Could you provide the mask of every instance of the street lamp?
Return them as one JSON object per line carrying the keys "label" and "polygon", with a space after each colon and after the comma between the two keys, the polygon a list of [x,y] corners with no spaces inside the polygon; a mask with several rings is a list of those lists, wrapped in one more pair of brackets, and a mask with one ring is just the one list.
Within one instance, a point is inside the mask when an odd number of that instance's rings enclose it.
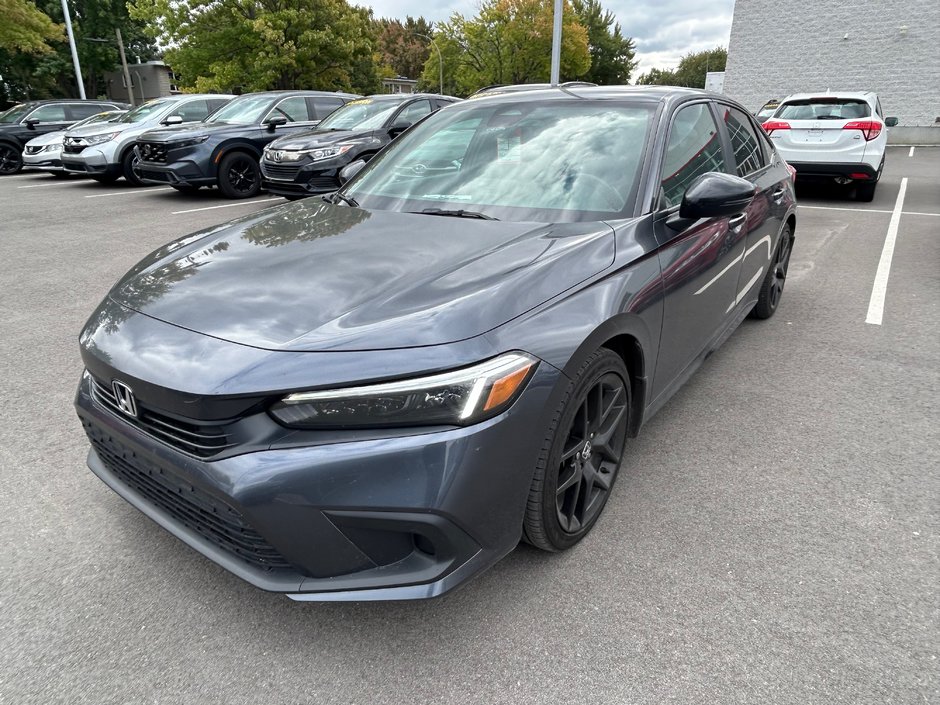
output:
{"label": "street lamp", "polygon": [[443,63],[441,51],[433,38],[427,35],[415,32],[412,32],[417,36],[428,39],[434,47],[438,54],[439,60],[439,93],[443,96]]}
{"label": "street lamp", "polygon": [[[131,80],[125,54],[124,46],[120,29],[116,27],[116,39],[121,61],[124,77],[126,84],[130,106],[136,105],[133,93]],[[86,37],[87,41],[103,43],[109,43],[114,40],[103,38],[96,38]]]}
{"label": "street lamp", "polygon": [[63,13],[72,57],[73,65],[75,71],[78,89],[81,99],[86,99],[86,97],[77,50],[74,37],[67,0],[61,0],[62,9]]}

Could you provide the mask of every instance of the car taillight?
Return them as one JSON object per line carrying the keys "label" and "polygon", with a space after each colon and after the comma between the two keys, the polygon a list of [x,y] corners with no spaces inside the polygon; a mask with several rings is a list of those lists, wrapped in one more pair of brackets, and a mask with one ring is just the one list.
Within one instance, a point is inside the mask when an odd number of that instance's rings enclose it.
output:
{"label": "car taillight", "polygon": [[871,120],[859,120],[846,123],[842,129],[855,129],[861,131],[865,140],[870,141],[876,139],[879,135],[883,127],[880,122]]}
{"label": "car taillight", "polygon": [[788,130],[792,128],[788,122],[776,120],[767,120],[762,125],[763,129],[767,132],[768,136],[777,130]]}

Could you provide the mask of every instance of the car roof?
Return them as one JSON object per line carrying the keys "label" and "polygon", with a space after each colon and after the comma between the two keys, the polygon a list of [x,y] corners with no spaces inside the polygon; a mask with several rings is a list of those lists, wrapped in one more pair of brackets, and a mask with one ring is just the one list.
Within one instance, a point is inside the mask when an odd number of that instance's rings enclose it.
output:
{"label": "car roof", "polygon": [[861,92],[857,91],[836,91],[826,90],[809,93],[796,93],[787,96],[779,102],[783,103],[798,100],[809,100],[819,98],[852,99],[867,101],[878,97],[874,92],[868,91]]}
{"label": "car roof", "polygon": [[301,96],[336,96],[352,98],[358,98],[362,96],[355,94],[338,91],[327,91],[299,89],[286,89],[283,90],[259,91],[241,94],[233,97],[240,98],[247,96],[268,96],[272,98],[279,97],[288,97],[296,95]]}
{"label": "car roof", "polygon": [[381,94],[374,94],[362,97],[377,101],[395,101],[402,102],[409,99],[441,99],[453,101],[461,100],[456,97],[445,95],[429,93],[383,93]]}
{"label": "car roof", "polygon": [[602,100],[629,99],[633,101],[659,102],[695,98],[707,98],[737,103],[726,96],[701,90],[669,86],[617,86],[561,85],[555,87],[537,88],[515,91],[496,90],[473,94],[470,98],[471,102],[484,101],[529,102],[527,101],[579,98],[585,99]]}

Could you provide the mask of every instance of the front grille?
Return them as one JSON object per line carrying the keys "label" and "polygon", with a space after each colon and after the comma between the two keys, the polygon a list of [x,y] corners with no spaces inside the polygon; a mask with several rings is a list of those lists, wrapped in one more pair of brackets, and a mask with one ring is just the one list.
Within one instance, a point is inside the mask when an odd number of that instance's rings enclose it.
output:
{"label": "front grille", "polygon": [[136,418],[123,413],[118,405],[112,390],[93,378],[92,383],[94,401],[124,421],[147,433],[158,440],[186,453],[202,458],[208,458],[234,445],[223,429],[219,425],[193,423],[170,417],[138,404],[138,414]]}
{"label": "front grille", "polygon": [[27,145],[25,148],[25,154],[32,155],[37,154],[43,150],[43,146],[35,146]]}
{"label": "front grille", "polygon": [[341,185],[337,178],[328,176],[312,177],[308,183],[309,187],[313,190],[319,191],[324,190],[329,191],[338,189]]}
{"label": "front grille", "polygon": [[157,163],[166,163],[167,159],[167,149],[166,145],[158,143],[141,143],[139,146],[140,155],[142,160]]}
{"label": "front grille", "polygon": [[266,570],[293,569],[286,559],[246,522],[240,512],[215,497],[156,465],[148,462],[93,423],[83,418],[83,426],[96,453],[106,467],[132,490],[157,508],[222,549],[259,568]]}
{"label": "front grille", "polygon": [[86,145],[82,144],[73,144],[72,142],[66,141],[63,145],[63,152],[70,154],[77,154],[82,152]]}
{"label": "front grille", "polygon": [[279,180],[293,180],[300,171],[301,165],[297,164],[293,165],[275,164],[268,161],[263,161],[263,172],[266,177]]}

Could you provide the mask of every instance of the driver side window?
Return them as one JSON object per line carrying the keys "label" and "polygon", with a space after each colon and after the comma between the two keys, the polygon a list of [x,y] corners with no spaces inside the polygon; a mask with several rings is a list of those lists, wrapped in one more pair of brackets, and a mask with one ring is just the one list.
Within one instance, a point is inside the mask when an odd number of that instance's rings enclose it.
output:
{"label": "driver side window", "polygon": [[269,117],[285,117],[290,122],[301,122],[310,120],[306,99],[302,95],[286,98],[278,103],[270,112]]}
{"label": "driver side window", "polygon": [[689,185],[699,175],[712,171],[726,172],[726,163],[717,126],[706,103],[698,103],[681,109],[674,115],[664,156],[661,178],[659,209],[668,209],[680,204]]}
{"label": "driver side window", "polygon": [[414,102],[402,110],[395,119],[393,125],[406,124],[413,124],[431,112],[431,105],[429,100],[424,99]]}
{"label": "driver side window", "polygon": [[39,107],[30,114],[27,119],[31,120],[33,119],[37,120],[41,123],[58,122],[63,122],[67,121],[66,108],[65,104],[52,104]]}

